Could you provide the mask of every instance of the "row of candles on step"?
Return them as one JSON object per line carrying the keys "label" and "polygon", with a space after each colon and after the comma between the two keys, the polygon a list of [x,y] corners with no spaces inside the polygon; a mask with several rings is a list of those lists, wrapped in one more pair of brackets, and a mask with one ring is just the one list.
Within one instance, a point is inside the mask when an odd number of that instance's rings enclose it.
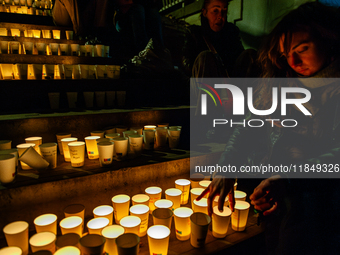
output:
{"label": "row of candles on step", "polygon": [[[228,200],[226,199],[223,207],[223,211],[219,211],[217,206],[218,196],[214,200],[212,217],[208,216],[207,205],[207,198],[203,198],[199,201],[195,200],[211,182],[207,180],[193,179],[191,181],[186,179],[179,179],[175,181],[175,188],[165,189],[165,199],[162,199],[162,188],[154,186],[145,189],[145,194],[138,194],[131,197],[122,193],[111,198],[112,205],[105,205],[97,206],[93,211],[93,218],[86,223],[88,233],[84,234],[85,206],[78,204],[69,205],[64,210],[64,218],[59,223],[62,236],[57,236],[57,216],[53,214],[46,214],[38,216],[34,220],[35,229],[37,233],[30,238],[28,233],[29,225],[26,221],[16,221],[5,226],[3,230],[9,247],[0,250],[0,255],[7,254],[1,252],[16,246],[18,253],[9,254],[29,254],[29,245],[33,253],[41,250],[46,250],[50,252],[45,254],[80,255],[80,250],[84,254],[101,255],[105,252],[111,255],[137,255],[141,237],[148,236],[148,243],[150,254],[158,254],[167,255],[171,230],[175,231],[177,239],[181,241],[190,240],[192,246],[198,248],[204,247],[209,225],[212,221],[212,235],[216,238],[226,238],[230,222],[234,231],[244,231],[246,227],[250,204],[246,201],[246,193],[235,190],[236,205],[233,213],[228,207]],[[153,226],[149,225],[149,214],[153,220]],[[131,244],[128,249],[122,244],[127,242]],[[97,242],[96,247],[91,246],[91,242]],[[171,221],[174,217],[174,227]],[[189,193],[191,198],[189,203]],[[234,187],[237,188],[237,182]],[[132,200],[132,206],[129,205]]]}
{"label": "row of candles on step", "polygon": [[15,13],[21,14],[40,15],[45,16],[50,15],[51,10],[53,5],[52,4],[52,0],[40,0],[42,1],[34,0],[2,0],[0,6],[0,12]]}
{"label": "row of candles on step", "polygon": [[70,65],[58,64],[54,65],[46,64],[0,64],[0,79],[7,80],[24,80],[59,79],[120,79],[120,66],[116,65],[88,65],[80,64]]}
{"label": "row of candles on step", "polygon": [[[148,125],[144,126],[144,130],[140,127],[127,129],[127,127],[113,127],[104,131],[93,131],[90,136],[84,138],[85,141],[78,141],[78,138],[72,137],[70,133],[61,133],[56,135],[59,146],[60,154],[64,155],[65,162],[70,162],[72,167],[82,167],[85,163],[85,147],[87,156],[90,160],[99,159],[100,166],[104,167],[112,165],[113,160],[120,161],[128,159],[132,159],[141,156],[143,148],[147,150],[153,150],[155,142],[157,147],[167,147],[167,140],[171,149],[177,148],[179,141],[181,130],[180,126],[169,126],[166,124],[157,127],[153,125]],[[42,143],[42,137],[30,137],[25,139],[25,143],[16,146],[17,149],[11,149],[11,140],[4,140],[0,141],[0,182],[4,184],[12,182],[15,178],[16,172],[16,168],[19,158],[22,170],[37,169],[44,169],[49,168],[54,170],[57,166],[57,143]]]}

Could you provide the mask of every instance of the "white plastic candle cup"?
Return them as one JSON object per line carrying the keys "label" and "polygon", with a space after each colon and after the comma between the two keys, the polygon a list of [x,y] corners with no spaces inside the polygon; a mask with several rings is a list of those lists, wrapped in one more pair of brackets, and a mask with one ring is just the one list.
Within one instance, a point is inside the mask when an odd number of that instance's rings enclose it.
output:
{"label": "white plastic candle cup", "polygon": [[157,208],[152,212],[153,220],[153,224],[156,225],[162,225],[168,227],[170,230],[172,221],[173,212],[171,209],[167,208]]}
{"label": "white plastic candle cup", "polygon": [[19,159],[18,153],[18,149],[14,148],[12,149],[10,149],[0,150],[0,155],[6,154],[10,154],[15,156],[15,162],[17,168],[18,165],[18,157]]}
{"label": "white plastic candle cup", "polygon": [[138,195],[134,195],[131,200],[132,200],[132,205],[142,204],[148,206],[149,206],[149,202],[150,198],[148,195],[144,194],[136,194]]}
{"label": "white plastic candle cup", "polygon": [[[64,78],[67,79],[72,79],[73,69],[73,65],[65,65],[64,63],[63,67],[64,65]],[[68,96],[68,100],[69,106],[71,108],[75,108],[75,103],[77,101],[73,99],[77,99],[72,97],[71,98]],[[67,92],[68,93],[72,96],[73,95],[77,93],[78,92]],[[70,103],[70,101],[71,99],[72,101],[72,103]],[[69,99],[70,98],[70,100]]]}
{"label": "white plastic candle cup", "polygon": [[10,50],[11,54],[21,54],[21,46],[20,42],[10,42]]}
{"label": "white plastic candle cup", "polygon": [[129,129],[125,126],[116,126],[116,133],[120,133],[120,137],[124,137],[123,134],[123,132],[128,130]]}
{"label": "white plastic candle cup", "polygon": [[82,218],[78,216],[69,216],[71,217],[67,217],[61,220],[59,225],[60,225],[62,235],[69,233],[75,233],[79,235],[80,236],[82,236],[83,228],[83,223],[84,225]]}
{"label": "white plastic candle cup", "polygon": [[37,233],[44,232],[51,232],[57,235],[57,216],[54,214],[44,214],[35,218],[34,221],[35,228]]}
{"label": "white plastic candle cup", "polygon": [[82,219],[84,223],[85,210],[85,206],[81,204],[72,204],[67,206],[63,209],[65,217],[78,216],[82,218]]}
{"label": "white plastic candle cup", "polygon": [[117,98],[117,103],[118,107],[123,107],[125,106],[126,96],[126,91],[118,91],[116,92]]}
{"label": "white plastic candle cup", "polygon": [[104,246],[104,250],[107,254],[118,255],[118,253],[116,243],[116,238],[123,234],[124,234],[125,229],[122,226],[118,225],[112,225],[104,228],[101,233],[102,236],[105,237],[106,241]]}
{"label": "white plastic candle cup", "polygon": [[27,37],[32,38],[33,36],[33,31],[29,29],[25,29],[24,32],[24,36]]}
{"label": "white plastic candle cup", "polygon": [[243,201],[247,200],[246,199],[247,194],[245,192],[237,190],[235,190],[234,193],[235,200]]}
{"label": "white plastic candle cup", "polygon": [[195,199],[193,202],[193,208],[194,212],[201,212],[207,214],[208,214],[208,203],[207,198],[203,198],[198,201]]}
{"label": "white plastic candle cup", "polygon": [[61,55],[64,56],[70,55],[69,54],[69,44],[60,44]]}
{"label": "white plastic candle cup", "polygon": [[156,125],[158,126],[156,127],[167,127],[168,128],[169,127],[169,123],[161,123]]}
{"label": "white plastic candle cup", "polygon": [[22,251],[19,247],[11,246],[9,247],[5,247],[0,249],[0,255],[22,255]]}
{"label": "white plastic candle cup", "polygon": [[80,239],[79,241],[80,245],[80,249],[82,253],[82,255],[102,255],[104,250],[104,246],[106,241],[105,237],[102,236],[97,234],[89,234],[81,238]]}
{"label": "white plastic candle cup", "polygon": [[29,138],[25,138],[25,142],[28,143],[33,143],[35,144],[34,149],[40,154],[41,154],[39,146],[40,145],[42,144],[42,137],[27,137]]}
{"label": "white plastic candle cup", "polygon": [[79,55],[83,57],[87,56],[86,55],[86,49],[85,45],[80,45],[79,50],[80,51]]}
{"label": "white plastic candle cup", "polygon": [[105,104],[105,91],[95,91],[96,101],[96,106],[99,108],[104,108]]}
{"label": "white plastic candle cup", "polygon": [[127,195],[121,194],[113,197],[112,198],[112,205],[113,203],[115,221],[118,225],[119,224],[121,219],[124,217],[129,215],[130,199],[131,198]]}
{"label": "white plastic candle cup", "polygon": [[156,201],[155,202],[154,204],[156,209],[159,208],[167,208],[171,210],[172,210],[173,206],[173,202],[171,200],[165,199],[160,199]]}
{"label": "white plastic candle cup", "polygon": [[85,141],[86,145],[87,153],[89,159],[98,159],[99,157],[97,144],[96,139],[98,139],[101,137],[99,136],[87,136],[89,137],[85,137]]}
{"label": "white plastic candle cup", "polygon": [[59,51],[59,44],[57,43],[50,43],[50,48],[53,56],[54,55],[58,55]]}
{"label": "white plastic candle cup", "polygon": [[131,233],[125,233],[116,238],[116,240],[117,250],[119,255],[138,255],[139,253],[139,248],[140,238],[138,235]]}
{"label": "white plastic candle cup", "polygon": [[139,232],[139,236],[141,237],[145,236],[148,228],[149,213],[149,209],[150,210],[148,206],[143,204],[138,204],[136,205],[132,205],[134,206],[130,207],[130,214],[133,216],[139,217],[141,220],[141,222]]}
{"label": "white plastic candle cup", "polygon": [[187,204],[188,202],[189,196],[190,184],[191,184],[190,180],[184,179],[179,179],[175,181],[175,184],[176,188],[181,190],[182,191],[181,200],[181,204]]}
{"label": "white plastic candle cup", "polygon": [[61,64],[58,64],[54,65],[54,79],[64,79],[64,66]]}
{"label": "white plastic candle cup", "polygon": [[143,128],[141,127],[131,127],[130,130],[135,131],[137,131],[137,134],[142,135],[143,135]]}
{"label": "white plastic candle cup", "polygon": [[154,148],[155,134],[155,130],[149,129],[151,130],[143,130],[143,136],[144,144],[144,148],[147,150],[153,150]]}
{"label": "white plastic candle cup", "polygon": [[[114,143],[112,142],[100,142],[98,143],[97,144],[98,148],[100,167],[109,166],[112,164],[113,159],[114,147]],[[104,139],[106,138],[101,138]]]}
{"label": "white plastic candle cup", "polygon": [[176,188],[169,188],[171,189],[167,189],[165,192],[166,199],[171,200],[173,203],[173,210],[174,210],[180,207],[181,201],[182,191]]}
{"label": "white plastic candle cup", "polygon": [[32,55],[33,51],[33,42],[23,42],[24,47],[24,51],[26,55]]}
{"label": "white plastic candle cup", "polygon": [[94,92],[83,92],[84,97],[85,101],[85,104],[86,108],[93,108],[94,96]]}
{"label": "white plastic candle cup", "polygon": [[218,210],[218,206],[214,206],[213,208],[212,221],[212,233],[215,238],[224,238],[227,234],[229,223],[230,223],[231,211],[228,207],[224,206],[223,208],[223,212],[221,212]]}
{"label": "white plastic candle cup", "polygon": [[71,44],[71,50],[72,54],[70,55],[75,56],[79,56],[80,46],[79,44]]}
{"label": "white plastic candle cup", "polygon": [[109,225],[110,221],[108,218],[104,217],[97,217],[92,219],[87,223],[87,227],[89,234],[96,234],[101,235],[101,231],[107,226]]}
{"label": "white plastic candle cup", "polygon": [[33,36],[35,38],[40,38],[41,36],[41,30],[32,30]]}
{"label": "white plastic candle cup", "polygon": [[43,157],[49,164],[49,168],[54,169],[57,167],[57,143],[44,143],[40,145],[39,145],[41,153]]}
{"label": "white plastic candle cup", "polygon": [[93,45],[85,45],[86,51],[86,53],[87,51],[86,56],[91,57],[93,57]]}
{"label": "white plastic candle cup", "polygon": [[190,238],[191,228],[191,224],[190,217],[193,213],[193,210],[189,208],[185,207],[181,207],[174,210],[174,218],[176,233],[176,238],[181,241],[184,241],[189,239]]}
{"label": "white plastic candle cup", "polygon": [[64,137],[66,138],[61,138],[61,140],[60,140],[62,145],[64,158],[65,160],[65,162],[71,162],[70,152],[69,149],[68,144],[72,142],[74,142],[78,140],[78,138],[72,137]]}
{"label": "white plastic candle cup", "polygon": [[104,65],[98,65],[96,66],[97,74],[97,79],[104,79],[105,77],[106,70],[106,66]]}
{"label": "white plastic candle cup", "polygon": [[80,247],[79,243],[80,237],[78,234],[74,233],[68,233],[64,235],[62,235],[57,237],[56,242],[56,249],[58,250],[64,247],[69,246],[73,246],[78,248]]}
{"label": "white plastic candle cup", "polygon": [[36,43],[36,47],[38,51],[38,55],[46,55],[46,44],[44,43]]}
{"label": "white plastic candle cup", "polygon": [[206,214],[198,212],[199,213],[195,212],[190,217],[191,225],[191,229],[190,242],[193,247],[198,248],[204,247],[209,225],[211,221],[211,218]]}
{"label": "white plastic candle cup", "polygon": [[107,106],[109,107],[113,107],[115,103],[115,98],[116,94],[115,91],[106,91],[106,98]]}
{"label": "white plastic candle cup", "polygon": [[52,30],[53,38],[54,39],[60,39],[60,30]]}
{"label": "white plastic candle cup", "polygon": [[10,29],[11,31],[11,36],[14,37],[20,37],[20,30],[18,29],[12,28]]}
{"label": "white plastic candle cup", "polygon": [[43,65],[42,74],[42,78],[45,79],[53,79],[54,77],[54,65],[46,64]]}
{"label": "white plastic candle cup", "polygon": [[133,233],[139,236],[140,232],[141,220],[140,218],[136,216],[133,216],[129,215],[131,216],[126,216],[121,219],[120,221],[120,225],[125,228],[125,233]]}
{"label": "white plastic candle cup", "polygon": [[95,218],[100,217],[104,217],[108,219],[109,219],[109,225],[112,225],[113,221],[113,207],[108,205],[103,205],[96,207],[93,211],[93,213]]}
{"label": "white plastic candle cup", "polygon": [[166,146],[167,138],[167,127],[157,127],[156,130],[155,137],[156,143],[156,147],[164,147]]}
{"label": "white plastic candle cup", "polygon": [[42,32],[43,38],[50,39],[51,39],[51,31],[49,30],[42,30]]}
{"label": "white plastic candle cup", "polygon": [[12,141],[10,140],[0,140],[0,150],[1,150],[11,149],[12,148],[11,143],[12,145]]}
{"label": "white plastic candle cup", "polygon": [[104,46],[104,57],[109,57],[109,54],[110,46]]}
{"label": "white plastic candle cup", "polygon": [[[199,186],[204,189],[205,189],[210,185],[211,181],[209,180],[203,180],[199,182]],[[206,194],[205,197],[207,198],[209,194]]]}
{"label": "white plastic candle cup", "polygon": [[23,221],[15,221],[5,226],[3,229],[7,243],[8,246],[15,246],[19,247],[22,251],[22,255],[27,255],[29,252],[29,246],[28,242],[29,232],[29,225],[27,222]]}
{"label": "white plastic candle cup", "polygon": [[232,229],[236,231],[243,231],[245,230],[248,218],[249,209],[250,205],[248,202],[244,201],[234,201],[236,202],[235,204],[234,211],[231,216],[231,219]]}
{"label": "white plastic candle cup", "polygon": [[161,199],[162,191],[163,190],[159,187],[152,186],[154,187],[149,187],[145,189],[145,193],[150,197],[149,203],[150,213],[151,215],[152,211],[156,209],[154,204],[157,200]]}
{"label": "white plastic candle cup", "polygon": [[27,64],[13,64],[13,73],[14,79],[19,80],[26,80],[27,78]]}
{"label": "white plastic candle cup", "polygon": [[0,41],[1,51],[2,54],[8,54],[9,50],[9,42],[7,41]]}
{"label": "white plastic candle cup", "polygon": [[10,154],[3,154],[5,155],[0,155],[0,182],[4,184],[10,183],[11,182],[15,179],[16,171],[16,158],[14,155]]}
{"label": "white plastic candle cup", "polygon": [[194,203],[193,205],[194,200],[205,190],[202,188],[194,188],[190,190],[191,204],[191,208],[194,208]]}
{"label": "white plastic candle cup", "polygon": [[81,73],[81,79],[88,79],[89,77],[89,66],[87,65],[82,65],[81,63],[80,67]]}
{"label": "white plastic candle cup", "polygon": [[90,132],[91,136],[99,136],[99,138],[104,138],[105,131],[101,130],[94,130],[96,131],[92,131]]}
{"label": "white plastic candle cup", "polygon": [[72,142],[68,143],[69,150],[70,154],[71,164],[72,167],[81,167],[84,165],[85,159],[85,142],[80,142],[76,141],[78,142]]}
{"label": "white plastic candle cup", "polygon": [[0,28],[0,36],[8,36],[8,32],[7,28]]}
{"label": "white plastic candle cup", "polygon": [[[216,196],[215,197],[213,203],[213,207],[218,206],[218,201],[220,196],[218,195]],[[224,206],[228,206],[229,205],[228,196],[225,198]]]}
{"label": "white plastic candle cup", "polygon": [[169,146],[171,149],[179,147],[178,146],[180,137],[181,129],[169,129],[168,132]]}
{"label": "white plastic candle cup", "polygon": [[[21,144],[17,145],[18,153],[19,157],[25,152],[27,148],[32,147],[36,146],[35,145],[34,143],[23,143],[25,144]],[[21,161],[20,160],[21,168],[24,170],[26,170],[33,169],[25,163]]]}
{"label": "white plastic candle cup", "polygon": [[68,40],[73,40],[73,31],[65,31],[67,41]]}
{"label": "white plastic candle cup", "polygon": [[148,238],[149,250],[150,254],[159,254],[166,255],[168,254],[168,250],[170,234],[170,229],[167,227],[160,225],[154,225],[156,226],[151,226],[147,231]]}
{"label": "white plastic candle cup", "polygon": [[98,57],[104,57],[104,45],[95,45],[95,50],[97,58]]}
{"label": "white plastic candle cup", "polygon": [[66,246],[64,247],[63,247],[55,252],[53,255],[80,255],[81,253],[80,249],[76,247],[70,246]]}
{"label": "white plastic candle cup", "polygon": [[112,139],[110,138],[100,138],[95,141],[97,141],[97,145],[98,147],[98,143],[103,142],[112,142]]}
{"label": "white plastic candle cup", "polygon": [[191,174],[190,176],[191,186],[192,190],[194,188],[200,188],[199,183],[201,181],[205,179],[205,176],[204,175],[199,173],[194,173],[196,174]]}
{"label": "white plastic candle cup", "polygon": [[128,130],[121,132],[123,133],[123,137],[127,137],[127,139],[130,135],[134,135],[137,134],[137,131],[133,130]]}
{"label": "white plastic candle cup", "polygon": [[49,165],[49,163],[32,147],[27,148],[25,151],[19,158],[19,160],[25,163],[31,167],[35,169],[46,169]]}
{"label": "white plastic candle cup", "polygon": [[54,233],[50,232],[39,232],[31,237],[29,240],[30,245],[32,252],[36,252],[42,250],[47,250],[52,252],[53,253],[54,253],[56,249],[55,246],[56,235]]}
{"label": "white plastic candle cup", "polygon": [[143,135],[135,134],[133,135],[129,135],[129,148],[128,152],[129,158],[133,158],[141,156],[142,152],[143,140]]}
{"label": "white plastic candle cup", "polygon": [[128,148],[128,138],[122,137],[116,137],[118,138],[113,138],[114,145],[115,157],[116,160],[119,161],[125,160],[127,156]]}
{"label": "white plastic candle cup", "polygon": [[109,133],[104,135],[106,136],[104,137],[113,139],[119,137],[120,137],[120,133]]}
{"label": "white plastic candle cup", "polygon": [[56,136],[58,145],[59,151],[61,155],[64,155],[63,150],[63,146],[61,140],[64,138],[69,138],[71,137],[71,133],[57,133]]}
{"label": "white plastic candle cup", "polygon": [[72,79],[79,79],[81,78],[81,74],[80,65],[78,64],[74,64],[76,65],[72,65]]}

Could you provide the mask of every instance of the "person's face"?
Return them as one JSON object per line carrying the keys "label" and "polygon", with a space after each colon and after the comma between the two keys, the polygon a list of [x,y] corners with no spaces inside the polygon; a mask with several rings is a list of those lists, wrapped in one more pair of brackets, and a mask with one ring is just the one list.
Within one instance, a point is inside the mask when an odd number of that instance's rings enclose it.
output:
{"label": "person's face", "polygon": [[203,11],[203,16],[207,18],[209,23],[210,28],[214,31],[217,32],[221,31],[225,24],[227,15],[227,3],[223,2],[219,0],[212,0],[206,7]]}
{"label": "person's face", "polygon": [[321,70],[325,64],[326,60],[326,55],[325,53],[315,39],[312,38],[308,32],[293,32],[291,40],[290,48],[287,55],[284,54],[284,46],[283,44],[284,40],[284,36],[281,37],[280,44],[280,52],[286,57],[288,65],[298,74],[304,76],[310,76]]}

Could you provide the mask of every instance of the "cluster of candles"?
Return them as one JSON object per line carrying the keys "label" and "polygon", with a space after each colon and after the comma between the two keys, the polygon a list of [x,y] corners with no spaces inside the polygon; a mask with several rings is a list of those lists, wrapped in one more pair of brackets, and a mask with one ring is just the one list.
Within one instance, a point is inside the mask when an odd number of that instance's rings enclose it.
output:
{"label": "cluster of candles", "polygon": [[[35,43],[28,41],[23,42],[23,45],[19,42],[1,41],[1,53],[4,54],[47,55],[79,56],[98,57],[109,57],[109,51],[110,47],[101,44],[93,45],[82,45],[74,43],[73,44],[63,43],[59,43],[53,42],[48,44],[44,43]],[[61,30],[34,30],[24,29],[23,32],[25,37],[41,38],[41,33],[43,38],[48,39],[60,39]],[[0,36],[9,36],[9,34],[13,37],[20,37],[22,31],[17,28],[12,28],[9,30],[6,28],[0,28]],[[65,31],[67,41],[68,40],[73,40],[73,31]]]}
{"label": "cluster of candles", "polygon": [[[62,235],[57,237],[57,216],[53,214],[46,214],[38,216],[34,221],[35,228],[37,233],[30,238],[28,232],[29,224],[24,221],[16,221],[5,226],[3,230],[9,247],[1,249],[0,254],[21,254],[25,255],[29,253],[29,243],[33,253],[40,250],[48,250],[51,254],[80,255],[80,251],[84,254],[101,255],[105,252],[111,255],[138,254],[140,238],[147,235],[150,255],[157,254],[167,255],[168,250],[172,221],[174,217],[174,227],[177,239],[181,241],[189,240],[193,247],[199,248],[204,246],[209,224],[212,222],[212,235],[217,238],[225,238],[231,221],[233,231],[243,231],[246,226],[250,204],[246,201],[246,193],[235,190],[236,205],[233,213],[228,207],[228,202],[226,198],[222,213],[217,209],[218,196],[213,203],[213,214],[210,219],[207,210],[207,198],[203,198],[199,201],[195,200],[210,183],[209,179],[205,180],[201,177],[190,180],[180,179],[175,181],[175,187],[165,190],[165,199],[162,199],[162,188],[154,186],[146,188],[144,194],[137,194],[131,197],[125,194],[114,195],[111,200],[112,205],[99,205],[93,211],[93,218],[86,223],[88,232],[84,234],[84,225],[85,207],[80,204],[74,204],[67,206],[64,210],[65,218],[61,220],[59,224]],[[19,253],[5,253],[7,249],[17,249]],[[153,225],[149,227],[149,214],[153,219]],[[188,203],[190,193],[191,203]],[[132,206],[129,205],[132,200]]]}
{"label": "cluster of candles", "polygon": [[80,64],[70,65],[58,64],[54,65],[46,64],[0,64],[0,79],[7,80],[23,80],[58,79],[120,79],[120,66],[116,65],[86,65]]}
{"label": "cluster of candles", "polygon": [[44,169],[49,168],[54,170],[57,166],[57,147],[59,147],[60,154],[64,156],[65,162],[70,162],[72,167],[82,167],[85,163],[85,155],[92,160],[99,160],[99,164],[103,167],[110,166],[114,160],[119,161],[135,158],[141,156],[143,148],[147,150],[152,150],[156,147],[162,148],[167,146],[167,141],[169,141],[169,147],[172,149],[177,148],[179,141],[181,130],[181,126],[169,126],[169,124],[159,124],[158,127],[154,125],[147,125],[143,127],[132,127],[128,130],[126,126],[107,127],[104,131],[93,131],[90,136],[85,137],[83,141],[78,141],[78,138],[72,137],[70,133],[60,133],[56,135],[58,143],[51,142],[47,143],[42,143],[42,137],[29,137],[25,139],[25,143],[17,145],[16,149],[12,149],[11,140],[0,140],[0,172],[0,182],[5,184],[11,182],[15,179],[16,169],[19,159],[22,170],[37,169]]}
{"label": "cluster of candles", "polygon": [[52,8],[52,0],[2,0],[0,6],[0,12],[16,13],[20,14],[41,15],[45,16],[49,14],[49,13]]}

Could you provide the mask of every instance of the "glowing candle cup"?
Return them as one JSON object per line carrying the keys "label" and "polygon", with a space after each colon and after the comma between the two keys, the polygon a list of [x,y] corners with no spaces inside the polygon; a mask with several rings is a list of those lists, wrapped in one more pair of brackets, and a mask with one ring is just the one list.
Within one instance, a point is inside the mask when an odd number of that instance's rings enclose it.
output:
{"label": "glowing candle cup", "polygon": [[[21,144],[17,145],[18,153],[19,157],[25,152],[27,148],[32,147],[36,146],[35,145],[34,143],[23,143],[25,144]],[[26,170],[33,169],[25,163],[21,161],[20,160],[21,168],[24,170]]]}
{"label": "glowing candle cup", "polygon": [[0,140],[0,150],[10,149],[12,148],[11,143],[12,145],[12,141],[10,140]]}
{"label": "glowing candle cup", "polygon": [[[109,141],[103,142],[105,141],[97,143],[97,144],[99,156],[99,162],[101,167],[108,166],[109,166],[112,164],[114,151],[114,143]],[[103,139],[107,139],[105,138],[100,138]]]}
{"label": "glowing candle cup", "polygon": [[201,181],[205,179],[205,176],[203,174],[195,173],[196,174],[192,174],[190,175],[191,187],[192,189],[196,188],[200,188],[199,183]]}
{"label": "glowing candle cup", "polygon": [[193,206],[194,206],[193,208],[194,212],[201,212],[207,214],[208,214],[208,205],[207,198],[202,198],[202,199],[198,201],[195,199],[193,202]]}
{"label": "glowing candle cup", "polygon": [[85,159],[85,142],[69,142],[68,145],[70,154],[71,164],[72,167],[81,167],[84,165]]}
{"label": "glowing candle cup", "polygon": [[236,203],[235,202],[234,212],[232,213],[231,218],[232,229],[236,231],[243,231],[245,230],[248,218],[249,209],[250,205],[248,202],[242,201],[235,201]]}
{"label": "glowing candle cup", "polygon": [[32,147],[28,147],[24,152],[19,158],[19,160],[25,163],[31,167],[35,169],[46,169],[49,165],[49,163]]}
{"label": "glowing candle cup", "polygon": [[139,204],[135,205],[134,204],[131,208],[130,206],[130,213],[132,216],[136,216],[140,218],[141,220],[140,228],[139,231],[139,235],[140,237],[145,236],[148,228],[149,213],[149,209],[150,210],[148,206],[143,204]]}
{"label": "glowing candle cup", "polygon": [[65,154],[63,152],[63,146],[61,140],[64,138],[69,138],[71,137],[71,133],[57,133],[56,135],[59,151],[61,155]]}
{"label": "glowing candle cup", "polygon": [[156,209],[159,208],[167,208],[171,210],[172,210],[173,206],[173,202],[171,200],[165,199],[161,199],[156,201],[155,202],[154,204]]}
{"label": "glowing candle cup", "polygon": [[161,199],[162,189],[159,187],[149,187],[145,189],[145,193],[150,197],[149,203],[150,213],[150,215],[155,208],[154,204],[157,200]]}
{"label": "glowing candle cup", "polygon": [[53,255],[80,255],[81,253],[80,249],[76,247],[71,246],[67,246],[65,247],[64,247],[56,251]]}
{"label": "glowing candle cup", "polygon": [[44,232],[51,232],[57,235],[57,216],[54,214],[44,214],[35,218],[34,221],[35,228],[37,233]]}
{"label": "glowing candle cup", "polygon": [[170,229],[164,226],[160,225],[157,225],[150,227],[147,232],[148,237],[149,249],[150,255],[157,254],[167,255],[168,251],[169,242],[170,234]]}
{"label": "glowing candle cup", "polygon": [[97,217],[95,218],[90,220],[87,224],[87,226],[89,234],[96,234],[101,235],[101,233],[102,229],[109,225],[109,219],[104,217]]}
{"label": "glowing candle cup", "polygon": [[189,208],[183,207],[181,207],[174,210],[174,218],[176,233],[176,238],[181,241],[184,241],[189,239],[190,238],[191,230],[191,226],[190,217],[193,213],[193,210]]}
{"label": "glowing candle cup", "polygon": [[231,211],[228,207],[224,206],[223,208],[223,212],[221,212],[219,211],[217,206],[214,206],[213,208],[212,221],[212,233],[215,238],[224,238],[227,234],[228,228],[230,221]]}
{"label": "glowing candle cup", "polygon": [[179,179],[175,181],[175,184],[176,188],[181,190],[182,191],[181,200],[181,204],[187,204],[188,202],[190,186],[191,182],[189,180],[183,179]]}
{"label": "glowing candle cup", "polygon": [[190,242],[192,246],[196,248],[200,248],[204,246],[206,237],[207,235],[209,225],[211,221],[211,218],[206,214],[198,212],[199,213],[193,213],[190,217],[191,225],[191,229]]}
{"label": "glowing candle cup", "polygon": [[25,138],[25,142],[28,143],[33,143],[35,144],[34,149],[40,154],[41,154],[39,146],[40,145],[42,144],[42,137],[27,137],[29,138]]}
{"label": "glowing candle cup", "polygon": [[147,150],[153,150],[154,148],[155,134],[155,130],[151,129],[147,130],[144,130],[143,132],[144,148]]}
{"label": "glowing candle cup", "polygon": [[173,210],[178,208],[179,206],[180,208],[181,200],[182,191],[176,188],[170,188],[165,191],[166,199],[171,200],[173,203]]}
{"label": "glowing candle cup", "polygon": [[61,223],[59,224],[61,229],[62,235],[69,233],[75,233],[79,235],[80,236],[82,236],[83,228],[83,221],[81,217],[77,216],[72,216],[65,218],[59,222]]}
{"label": "glowing candle cup", "polygon": [[54,253],[56,249],[55,246],[56,235],[54,233],[50,232],[41,232],[32,236],[29,240],[32,252],[34,252],[42,250],[47,250],[52,252],[53,253]]}
{"label": "glowing candle cup", "polygon": [[40,150],[43,157],[49,164],[49,168],[54,169],[57,167],[57,143],[44,143],[40,145],[39,146]]}
{"label": "glowing candle cup", "polygon": [[234,191],[235,200],[243,201],[247,200],[246,199],[247,194],[245,192],[237,190]]}
{"label": "glowing candle cup", "polygon": [[111,255],[118,255],[117,247],[116,242],[116,238],[125,233],[123,232],[125,231],[123,227],[119,225],[110,225],[112,226],[105,227],[102,231],[102,236],[105,237],[106,241],[104,246],[104,250],[107,254]]}
{"label": "glowing candle cup", "polygon": [[94,217],[104,217],[108,219],[109,219],[109,225],[112,225],[113,219],[113,212],[114,210],[112,206],[106,205],[102,205],[97,207],[93,210]]}
{"label": "glowing candle cup", "polygon": [[29,234],[28,231],[29,225],[27,222],[23,221],[15,221],[5,226],[3,229],[8,246],[15,246],[19,247],[22,251],[22,255],[27,255],[29,251],[28,238]]}
{"label": "glowing candle cup", "polygon": [[126,159],[127,158],[128,148],[128,138],[122,137],[116,137],[118,138],[113,138],[115,154],[115,158],[117,161],[121,161]]}
{"label": "glowing candle cup", "polygon": [[125,233],[133,233],[139,236],[140,232],[141,220],[139,217],[135,216],[124,216],[120,221],[120,225],[124,227],[125,231]]}
{"label": "glowing candle cup", "polygon": [[158,208],[154,210],[152,214],[153,218],[153,221],[154,225],[163,225],[171,229],[171,227],[173,212],[168,208]]}
{"label": "glowing candle cup", "polygon": [[78,138],[70,137],[66,137],[68,138],[61,138],[61,140],[60,140],[62,145],[64,158],[65,160],[65,162],[71,162],[71,159],[68,145],[69,143],[74,142],[78,140]]}
{"label": "glowing candle cup", "polygon": [[10,154],[3,154],[5,155],[0,155],[0,182],[4,184],[10,183],[11,182],[15,179],[16,173],[16,158],[14,155]]}
{"label": "glowing candle cup", "polygon": [[202,188],[194,188],[190,190],[191,204],[191,208],[194,208],[194,203],[193,205],[194,200],[205,190]]}
{"label": "glowing candle cup", "polygon": [[9,247],[5,247],[0,249],[0,255],[22,255],[22,251],[19,247],[11,246]]}
{"label": "glowing candle cup", "polygon": [[150,198],[148,195],[144,194],[137,194],[132,197],[132,205],[143,204],[149,206],[149,202]]}
{"label": "glowing candle cup", "polygon": [[112,202],[114,210],[115,222],[119,224],[121,219],[124,217],[129,215],[129,213],[130,197],[127,195],[122,194],[112,197]]}

